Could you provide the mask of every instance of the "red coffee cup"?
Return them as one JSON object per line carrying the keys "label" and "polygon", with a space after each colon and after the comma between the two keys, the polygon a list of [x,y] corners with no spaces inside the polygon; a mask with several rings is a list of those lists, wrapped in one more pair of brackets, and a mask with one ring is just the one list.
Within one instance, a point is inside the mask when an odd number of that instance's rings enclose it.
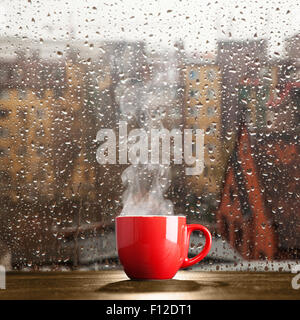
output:
{"label": "red coffee cup", "polygon": [[[120,260],[128,277],[132,279],[169,279],[173,278],[179,269],[191,266],[203,259],[208,253],[211,247],[212,239],[209,230],[200,224],[196,224],[186,225],[186,216],[162,216],[118,216],[116,219],[116,233],[117,247]],[[206,239],[205,245],[203,249],[199,254],[192,258],[188,258],[189,239],[192,232],[197,230],[203,232]]]}

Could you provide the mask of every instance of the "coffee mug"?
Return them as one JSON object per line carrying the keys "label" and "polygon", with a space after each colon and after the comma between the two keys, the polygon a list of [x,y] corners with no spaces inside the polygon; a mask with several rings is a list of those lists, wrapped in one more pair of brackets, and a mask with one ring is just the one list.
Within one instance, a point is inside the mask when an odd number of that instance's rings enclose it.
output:
{"label": "coffee mug", "polygon": [[[186,216],[171,216],[154,215],[150,216],[118,216],[116,219],[116,238],[118,253],[121,262],[128,277],[132,279],[169,279],[173,278],[179,269],[191,266],[203,259],[208,253],[211,247],[212,239],[209,230],[200,224],[194,224],[186,225]],[[203,250],[193,258],[188,258],[188,252],[190,236],[192,232],[198,230],[204,234],[206,240]]]}

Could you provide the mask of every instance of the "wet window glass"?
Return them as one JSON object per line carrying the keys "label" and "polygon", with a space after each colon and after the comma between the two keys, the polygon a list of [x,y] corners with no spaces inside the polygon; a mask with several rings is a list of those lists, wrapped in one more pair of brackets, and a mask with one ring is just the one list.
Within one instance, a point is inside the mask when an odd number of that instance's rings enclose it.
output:
{"label": "wet window glass", "polygon": [[[300,160],[299,153],[300,119],[299,4],[295,1],[242,2],[234,1],[126,1],[103,2],[77,1],[36,1],[2,0],[0,6],[0,194],[0,263],[12,270],[92,270],[121,268],[116,246],[115,220],[117,216],[140,215],[185,215],[188,223],[200,223],[209,229],[213,237],[212,247],[207,257],[190,270],[289,270],[300,258]],[[203,235],[191,233],[189,256],[199,253],[205,242]]]}

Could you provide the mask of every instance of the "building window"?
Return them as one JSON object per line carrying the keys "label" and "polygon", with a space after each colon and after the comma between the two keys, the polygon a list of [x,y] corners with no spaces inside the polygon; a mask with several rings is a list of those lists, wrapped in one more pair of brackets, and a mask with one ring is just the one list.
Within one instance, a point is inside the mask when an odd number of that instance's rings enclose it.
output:
{"label": "building window", "polygon": [[210,88],[207,90],[207,98],[210,100],[212,100],[216,98],[216,94],[214,89]]}
{"label": "building window", "polygon": [[6,148],[1,147],[0,150],[0,157],[4,157],[8,155],[9,154],[9,150]]}
{"label": "building window", "polygon": [[54,97],[55,99],[59,99],[59,98],[63,97],[63,89],[61,88],[54,88]]}
{"label": "building window", "polygon": [[5,184],[7,184],[11,182],[11,176],[9,172],[4,170],[1,170],[0,173],[0,183]]}
{"label": "building window", "polygon": [[36,149],[36,154],[39,156],[43,156],[47,155],[45,153],[45,149],[44,145],[40,144],[42,145],[39,145]]}
{"label": "building window", "polygon": [[18,99],[21,100],[25,100],[27,97],[27,91],[24,89],[18,89]]}
{"label": "building window", "polygon": [[266,256],[267,258],[266,254],[262,251],[260,251],[259,254],[259,260],[266,260]]}
{"label": "building window", "polygon": [[215,107],[208,107],[207,110],[207,116],[210,117],[214,116],[216,112],[215,111]]}
{"label": "building window", "polygon": [[208,69],[206,75],[207,75],[207,79],[210,81],[214,81],[216,77],[216,73],[215,70],[211,69]]}
{"label": "building window", "polygon": [[224,216],[223,215],[221,219],[222,221],[222,225],[224,237],[228,242],[229,240],[229,225],[226,217]]}
{"label": "building window", "polygon": [[0,83],[6,84],[5,83],[8,81],[9,73],[8,69],[1,69],[0,72]]}
{"label": "building window", "polygon": [[211,154],[212,152],[213,154],[216,148],[217,147],[213,144],[209,143],[208,145],[207,143],[207,147],[208,153],[210,153]]}
{"label": "building window", "polygon": [[6,109],[0,109],[0,119],[2,119],[8,117],[11,112],[10,110]]}
{"label": "building window", "polygon": [[5,100],[9,99],[9,90],[7,89],[0,89],[0,99]]}
{"label": "building window", "polygon": [[13,71],[13,76],[14,80],[18,81],[22,80],[22,79],[24,75],[24,70],[20,68],[16,67]]}
{"label": "building window", "polygon": [[230,186],[229,190],[229,194],[231,205],[233,203],[235,198],[234,197],[234,190],[232,186]]}
{"label": "building window", "polygon": [[19,170],[16,174],[17,181],[20,183],[25,183],[25,176],[24,171],[25,173],[24,169],[20,169],[22,170]]}
{"label": "building window", "polygon": [[41,100],[42,99],[44,99],[45,94],[45,90],[39,89],[41,90],[36,91],[35,93],[37,97],[37,98]]}
{"label": "building window", "polygon": [[194,70],[191,70],[189,73],[189,78],[190,80],[194,80],[198,78],[198,72]]}
{"label": "building window", "polygon": [[47,70],[40,70],[39,74],[40,78],[40,80],[43,84],[43,82],[46,83],[48,81],[49,77],[49,70],[45,69]]}
{"label": "building window", "polygon": [[17,153],[19,156],[24,156],[27,152],[27,147],[26,146],[22,146],[18,148]]}
{"label": "building window", "polygon": [[198,107],[196,106],[189,106],[188,109],[188,115],[191,117],[195,117],[199,116],[199,111],[200,111]]}
{"label": "building window", "polygon": [[35,134],[37,138],[42,137],[46,136],[45,135],[45,132],[43,127],[42,127],[38,129],[37,129],[35,133]]}
{"label": "building window", "polygon": [[189,91],[189,95],[192,99],[193,98],[197,99],[200,98],[200,94],[199,90],[192,89]]}
{"label": "building window", "polygon": [[245,155],[249,154],[248,153],[248,145],[245,141],[245,143],[243,143],[243,148],[242,148],[244,156]]}
{"label": "building window", "polygon": [[65,70],[62,68],[58,68],[55,73],[55,80],[62,81],[65,76]]}
{"label": "building window", "polygon": [[192,129],[192,134],[196,134],[196,130],[200,128],[199,127],[198,124],[192,124],[191,126],[190,124],[190,129]]}
{"label": "building window", "polygon": [[234,225],[235,242],[237,246],[241,246],[243,242],[243,233],[242,226],[236,223]]}
{"label": "building window", "polygon": [[[23,110],[18,110],[17,112],[17,116],[19,119],[24,121],[25,119],[26,121],[27,111]],[[28,108],[26,105],[24,109]]]}
{"label": "building window", "polygon": [[176,105],[173,109],[171,114],[170,115],[172,118],[177,119],[181,117],[181,113],[182,111],[180,106]]}
{"label": "building window", "polygon": [[9,130],[7,128],[1,127],[0,128],[0,138],[7,138],[9,135]]}
{"label": "building window", "polygon": [[38,108],[36,110],[36,115],[38,119],[45,119],[45,113],[44,109]]}
{"label": "building window", "polygon": [[214,135],[216,131],[216,125],[215,123],[211,123],[207,128],[206,130],[206,134],[210,135]]}

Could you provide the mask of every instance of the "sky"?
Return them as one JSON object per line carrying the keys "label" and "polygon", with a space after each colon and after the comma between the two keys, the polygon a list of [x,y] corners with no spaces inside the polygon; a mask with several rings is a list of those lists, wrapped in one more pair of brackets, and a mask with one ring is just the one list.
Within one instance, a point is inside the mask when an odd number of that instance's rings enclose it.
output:
{"label": "sky", "polygon": [[300,6],[298,0],[283,0],[279,1],[271,0],[262,1],[244,0],[222,0],[218,1],[200,0],[143,0],[124,0],[102,1],[82,0],[78,1],[46,0],[0,0],[0,37],[28,37],[36,40],[43,39],[51,39],[58,40],[69,39],[71,29],[74,38],[87,40],[87,45],[96,40],[141,40],[146,42],[149,49],[159,49],[172,48],[176,40],[183,40],[186,50],[190,52],[215,53],[217,40],[222,39],[246,40],[263,38],[269,40],[269,56],[284,55],[284,39],[299,32]]}

